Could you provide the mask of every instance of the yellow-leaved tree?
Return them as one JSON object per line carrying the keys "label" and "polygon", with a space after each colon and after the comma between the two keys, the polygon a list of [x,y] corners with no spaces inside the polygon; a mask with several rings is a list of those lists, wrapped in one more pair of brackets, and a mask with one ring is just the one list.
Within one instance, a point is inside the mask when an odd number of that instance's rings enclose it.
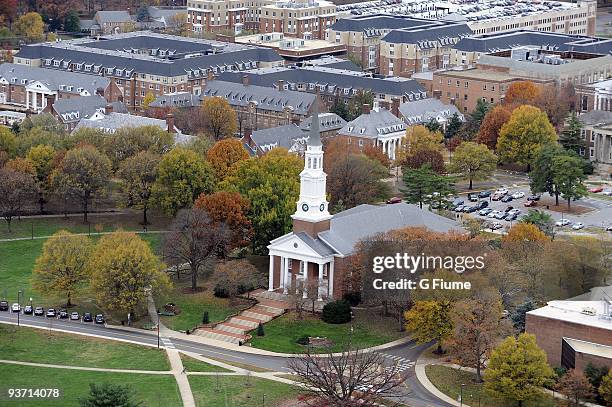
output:
{"label": "yellow-leaved tree", "polygon": [[52,296],[60,294],[67,298],[67,306],[71,306],[73,296],[85,287],[88,279],[87,266],[93,247],[89,238],[81,235],[76,235],[61,229],[44,243],[42,254],[36,261],[32,279],[33,287],[42,294]]}
{"label": "yellow-leaved tree", "polygon": [[97,244],[89,262],[89,271],[91,275],[91,288],[99,305],[104,309],[120,313],[129,313],[133,320],[137,311],[146,301],[146,292],[150,289],[152,294],[162,294],[170,287],[170,281],[164,270],[165,266],[153,252],[148,244],[134,233],[130,232],[119,231],[102,237]]}
{"label": "yellow-leaved tree", "polygon": [[18,34],[24,37],[29,42],[33,42],[42,41],[44,34],[44,23],[41,15],[35,12],[30,12],[21,16],[14,25],[14,31]]}
{"label": "yellow-leaved tree", "polygon": [[212,137],[217,140],[234,136],[237,131],[237,114],[225,98],[214,96],[216,97],[208,97],[204,100],[201,108],[204,115],[204,127],[206,135]]}

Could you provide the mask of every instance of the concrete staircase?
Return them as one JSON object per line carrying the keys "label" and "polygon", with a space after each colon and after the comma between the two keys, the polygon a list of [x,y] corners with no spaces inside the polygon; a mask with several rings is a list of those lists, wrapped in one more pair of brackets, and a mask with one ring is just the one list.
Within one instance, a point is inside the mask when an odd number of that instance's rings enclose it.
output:
{"label": "concrete staircase", "polygon": [[237,344],[244,343],[250,339],[249,331],[256,329],[260,322],[263,324],[283,314],[288,308],[288,302],[273,300],[259,296],[257,291],[253,296],[258,299],[258,303],[226,321],[218,324],[210,328],[199,328],[193,334],[221,341]]}

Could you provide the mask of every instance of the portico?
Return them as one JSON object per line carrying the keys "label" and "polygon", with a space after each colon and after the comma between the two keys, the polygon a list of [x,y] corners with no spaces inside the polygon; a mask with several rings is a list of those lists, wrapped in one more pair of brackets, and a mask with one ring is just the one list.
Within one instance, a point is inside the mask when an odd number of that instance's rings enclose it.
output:
{"label": "portico", "polygon": [[40,82],[37,81],[30,84],[25,87],[25,101],[26,109],[31,110],[35,112],[39,112],[43,110],[47,105],[50,96],[54,101],[57,96],[57,91],[52,91]]}

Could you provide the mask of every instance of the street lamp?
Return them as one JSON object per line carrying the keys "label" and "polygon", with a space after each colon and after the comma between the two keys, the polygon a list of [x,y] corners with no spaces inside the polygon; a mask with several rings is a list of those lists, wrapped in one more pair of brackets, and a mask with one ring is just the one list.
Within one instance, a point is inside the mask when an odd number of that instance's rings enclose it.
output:
{"label": "street lamp", "polygon": [[463,406],[463,391],[465,384],[461,384],[460,387],[460,406]]}
{"label": "street lamp", "polygon": [[160,314],[158,309],[157,311],[157,345],[158,351],[160,348]]}
{"label": "street lamp", "polygon": [[20,289],[18,292],[18,312],[17,316],[18,328],[20,325],[20,321],[21,305],[20,300],[22,292]]}

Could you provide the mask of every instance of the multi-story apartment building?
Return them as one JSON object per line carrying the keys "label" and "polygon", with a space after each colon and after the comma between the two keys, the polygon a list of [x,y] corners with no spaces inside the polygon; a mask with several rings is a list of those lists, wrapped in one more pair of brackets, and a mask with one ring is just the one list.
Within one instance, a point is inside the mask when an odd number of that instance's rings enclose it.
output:
{"label": "multi-story apartment building", "polygon": [[142,108],[144,99],[150,94],[155,97],[165,94],[179,92],[188,92],[197,95],[201,94],[208,76],[228,71],[235,72],[258,68],[266,68],[284,65],[283,59],[272,49],[213,41],[199,40],[147,32],[134,32],[93,39],[83,39],[50,43],[44,43],[25,46],[14,56],[15,63],[32,67],[40,67],[52,70],[80,73],[97,77],[112,78],[121,91],[122,100],[128,108],[138,110]]}
{"label": "multi-story apartment building", "polygon": [[52,104],[57,100],[69,99],[86,96],[100,95],[108,102],[118,101],[121,97],[121,91],[113,81],[106,77],[86,75],[72,72],[51,71],[41,68],[10,63],[0,64],[0,105],[7,109],[30,113],[40,113],[48,104]]}
{"label": "multi-story apartment building", "polygon": [[583,125],[582,134],[583,144],[578,153],[585,158],[596,163],[596,170],[602,174],[610,174],[612,171],[612,112],[609,110],[593,110],[586,113],[580,114],[579,118]]}
{"label": "multi-story apartment building", "polygon": [[251,30],[261,33],[281,32],[285,35],[308,39],[322,39],[326,29],[336,21],[336,7],[332,2],[323,0],[193,0],[187,0],[188,21],[192,26],[194,33],[225,31],[239,32],[244,29]]}

